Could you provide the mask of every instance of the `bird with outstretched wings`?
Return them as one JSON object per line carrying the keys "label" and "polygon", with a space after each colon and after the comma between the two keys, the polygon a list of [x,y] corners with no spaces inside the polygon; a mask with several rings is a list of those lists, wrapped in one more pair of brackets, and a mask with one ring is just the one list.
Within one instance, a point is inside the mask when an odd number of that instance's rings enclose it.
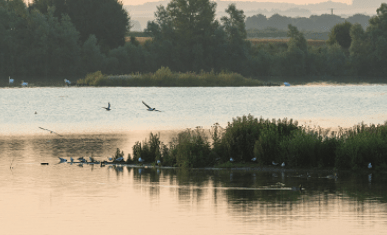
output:
{"label": "bird with outstretched wings", "polygon": [[159,110],[154,109],[156,108],[152,108],[143,101],[142,102],[148,109],[146,110],[151,111],[155,111],[162,112]]}
{"label": "bird with outstretched wings", "polygon": [[108,107],[101,107],[104,108],[108,111],[110,111],[111,110],[110,106],[110,102],[108,102]]}

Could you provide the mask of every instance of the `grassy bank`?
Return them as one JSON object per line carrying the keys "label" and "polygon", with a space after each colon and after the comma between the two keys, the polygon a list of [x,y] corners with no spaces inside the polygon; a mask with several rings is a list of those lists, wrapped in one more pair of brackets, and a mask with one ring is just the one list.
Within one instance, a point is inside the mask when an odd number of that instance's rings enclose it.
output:
{"label": "grassy bank", "polygon": [[[127,161],[131,163],[138,163],[140,158],[146,162],[155,164],[160,160],[160,165],[167,166],[190,167],[219,167],[272,166],[272,162],[279,163],[285,162],[286,167],[303,168],[315,168],[324,169],[328,168],[345,169],[367,169],[369,162],[377,169],[387,169],[387,121],[384,125],[372,126],[361,124],[348,129],[341,129],[336,132],[320,129],[312,129],[298,126],[298,123],[292,120],[267,120],[249,115],[235,118],[224,128],[216,124],[211,129],[209,133],[205,130],[198,128],[193,130],[189,129],[181,132],[166,144],[160,141],[160,135],[151,133],[148,139],[134,145],[132,155],[128,154]],[[118,150],[115,158],[125,155]],[[230,162],[231,157],[234,161]]]}
{"label": "grassy bank", "polygon": [[235,73],[222,73],[216,74],[212,72],[203,72],[199,74],[193,73],[173,73],[168,67],[162,67],[154,73],[122,75],[103,75],[100,71],[87,75],[84,79],[80,79],[77,81],[77,85],[95,86],[129,86],[133,87],[140,86],[179,87],[212,87],[235,86],[274,86],[279,84],[268,82],[263,82],[259,80],[243,77],[242,75]]}

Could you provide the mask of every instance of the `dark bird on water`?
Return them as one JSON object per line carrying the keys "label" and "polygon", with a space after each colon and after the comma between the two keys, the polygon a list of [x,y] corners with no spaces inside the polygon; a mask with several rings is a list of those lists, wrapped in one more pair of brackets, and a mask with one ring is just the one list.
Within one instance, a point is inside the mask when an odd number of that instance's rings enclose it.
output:
{"label": "dark bird on water", "polygon": [[142,102],[148,109],[146,110],[151,111],[155,111],[162,112],[158,110],[157,110],[154,108],[152,108],[143,101]]}
{"label": "dark bird on water", "polygon": [[108,102],[108,107],[101,107],[107,110],[108,111],[112,110],[111,109],[110,106],[110,102]]}

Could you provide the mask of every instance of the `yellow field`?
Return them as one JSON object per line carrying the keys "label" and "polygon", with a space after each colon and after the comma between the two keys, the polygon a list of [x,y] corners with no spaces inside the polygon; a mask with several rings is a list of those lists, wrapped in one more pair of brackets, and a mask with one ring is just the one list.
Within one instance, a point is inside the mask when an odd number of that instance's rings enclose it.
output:
{"label": "yellow field", "polygon": [[[275,43],[286,43],[290,40],[288,39],[271,39],[253,38],[249,38],[251,39],[246,39],[249,40],[254,45],[262,44]],[[309,46],[320,46],[325,45],[325,40],[318,40],[308,39],[307,41]],[[145,41],[149,40],[153,40],[152,39],[151,37],[136,37],[136,40],[140,42],[141,45],[144,45]],[[130,37],[126,37],[126,42],[130,41]]]}

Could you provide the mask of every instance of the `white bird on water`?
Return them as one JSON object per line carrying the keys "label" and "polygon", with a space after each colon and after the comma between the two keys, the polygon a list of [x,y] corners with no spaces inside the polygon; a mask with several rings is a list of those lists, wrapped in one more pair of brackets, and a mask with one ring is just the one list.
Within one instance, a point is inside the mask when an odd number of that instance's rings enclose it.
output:
{"label": "white bird on water", "polygon": [[232,158],[230,158],[230,162],[234,162],[234,159]]}
{"label": "white bird on water", "polygon": [[284,161],[281,165],[281,167],[285,167],[285,163]]}
{"label": "white bird on water", "polygon": [[22,79],[21,83],[22,81],[21,85],[24,86],[28,86],[28,82],[24,82]]}
{"label": "white bird on water", "polygon": [[372,169],[372,164],[370,162],[368,165],[368,169]]}
{"label": "white bird on water", "polygon": [[71,81],[70,81],[66,79],[64,79],[64,81],[67,85],[71,85]]}
{"label": "white bird on water", "polygon": [[9,76],[9,84],[13,84],[14,83],[14,79],[11,79]]}
{"label": "white bird on water", "polygon": [[138,160],[140,162],[144,162],[145,160],[140,157]]}
{"label": "white bird on water", "polygon": [[151,111],[155,111],[162,112],[158,110],[157,110],[154,108],[152,108],[143,101],[142,102],[148,109],[146,110]]}
{"label": "white bird on water", "polygon": [[110,106],[110,102],[108,102],[108,107],[101,107],[104,108],[108,111],[110,111],[111,110]]}
{"label": "white bird on water", "polygon": [[276,165],[277,167],[278,163],[275,163],[273,160],[272,163],[275,167]]}
{"label": "white bird on water", "polygon": [[252,158],[251,161],[256,161],[258,159],[256,158]]}

